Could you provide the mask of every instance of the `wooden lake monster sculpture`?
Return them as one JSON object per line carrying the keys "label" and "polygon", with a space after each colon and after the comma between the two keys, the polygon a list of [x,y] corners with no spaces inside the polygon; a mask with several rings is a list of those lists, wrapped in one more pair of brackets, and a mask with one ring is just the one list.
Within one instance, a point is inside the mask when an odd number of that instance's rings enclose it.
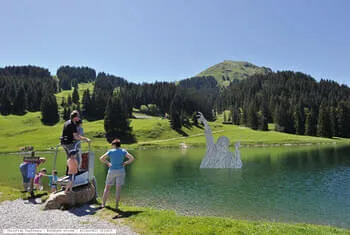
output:
{"label": "wooden lake monster sculpture", "polygon": [[240,158],[239,148],[240,144],[238,141],[235,145],[235,155],[230,151],[229,147],[230,141],[228,137],[224,136],[219,137],[215,144],[211,129],[207,121],[204,117],[202,113],[198,112],[197,117],[199,122],[203,123],[206,141],[206,152],[204,157],[200,165],[200,168],[241,168],[243,164]]}

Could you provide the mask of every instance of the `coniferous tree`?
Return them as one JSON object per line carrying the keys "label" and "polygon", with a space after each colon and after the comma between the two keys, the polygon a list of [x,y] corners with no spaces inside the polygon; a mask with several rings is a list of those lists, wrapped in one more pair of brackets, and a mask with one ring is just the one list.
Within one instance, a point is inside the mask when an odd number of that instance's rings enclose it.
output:
{"label": "coniferous tree", "polygon": [[39,111],[41,107],[41,105],[42,99],[44,95],[43,90],[39,89],[38,88],[36,95],[37,93],[36,98],[37,102],[35,104],[35,108],[33,108],[37,111]]}
{"label": "coniferous tree", "polygon": [[278,131],[282,132],[284,131],[283,120],[284,118],[283,113],[283,109],[280,104],[277,104],[277,106],[275,106],[274,116],[275,124],[275,130]]}
{"label": "coniferous tree", "polygon": [[338,134],[338,132],[337,127],[338,129],[337,121],[337,117],[336,108],[332,106],[332,107],[329,108],[330,121],[331,131],[331,136],[337,136]]}
{"label": "coniferous tree", "polygon": [[305,133],[305,118],[304,107],[300,101],[296,107],[295,114],[295,124],[296,134],[299,135],[304,135]]}
{"label": "coniferous tree", "polygon": [[41,112],[42,118],[41,120],[43,124],[48,125],[52,125],[56,124],[59,120],[58,106],[57,104],[56,97],[52,94],[47,93],[43,98],[41,104]]}
{"label": "coniferous tree", "polygon": [[80,99],[77,86],[75,86],[73,90],[72,97],[72,102],[76,104],[79,104],[79,99]]}
{"label": "coniferous tree", "polygon": [[264,98],[261,104],[261,111],[258,112],[258,129],[264,131],[268,131],[269,115],[268,106],[268,102],[266,98]]}
{"label": "coniferous tree", "polygon": [[[134,97],[132,92],[128,89],[130,88],[127,84],[125,87],[121,87],[119,88],[120,96],[123,97],[123,104],[124,102],[126,109],[127,107],[128,117],[131,118],[132,116],[133,109],[135,102],[135,97]],[[160,112],[156,111],[158,112],[157,114]],[[158,106],[157,109],[158,111]]]}
{"label": "coniferous tree", "polygon": [[104,120],[104,128],[106,133],[106,137],[109,142],[115,138],[129,137],[128,136],[132,134],[131,133],[132,128],[130,126],[130,122],[128,118],[128,113],[126,108],[123,102],[123,100],[119,93],[115,92],[112,95],[109,99],[107,103]]}
{"label": "coniferous tree", "polygon": [[239,111],[240,115],[239,113],[240,119],[240,124],[242,124],[246,125],[247,123],[247,114],[246,110],[248,109],[245,108],[240,108]]}
{"label": "coniferous tree", "polygon": [[63,119],[66,121],[70,119],[70,113],[74,110],[69,107],[65,107],[65,111],[66,109]]}
{"label": "coniferous tree", "polygon": [[96,118],[97,119],[101,119],[104,117],[104,113],[106,108],[106,106],[111,95],[101,90],[98,90],[96,88],[93,95],[95,99],[94,98],[95,104],[94,109],[94,115]]}
{"label": "coniferous tree", "polygon": [[89,89],[86,89],[83,94],[82,100],[82,104],[83,108],[82,106],[83,115],[87,118],[89,118],[91,114],[90,112],[91,106],[91,99]]}
{"label": "coniferous tree", "polygon": [[181,117],[181,109],[182,109],[179,96],[177,95],[176,95],[173,100],[170,106],[170,111],[169,115],[171,128],[175,130],[180,130],[182,126]]}
{"label": "coniferous tree", "polygon": [[350,137],[350,109],[349,104],[343,101],[342,101],[338,103],[337,110],[337,126],[338,134],[336,134],[340,137]]}
{"label": "coniferous tree", "polygon": [[258,128],[258,116],[256,111],[254,105],[250,105],[248,108],[247,119],[247,126],[254,130],[257,130]]}
{"label": "coniferous tree", "polygon": [[67,106],[66,108],[65,106],[62,112],[62,118],[65,122],[66,121],[69,119],[70,114],[68,114]]}
{"label": "coniferous tree", "polygon": [[317,130],[317,121],[316,114],[314,108],[312,108],[306,113],[305,130],[305,135],[312,136],[316,136]]}
{"label": "coniferous tree", "polygon": [[72,98],[70,94],[68,94],[67,102],[68,106],[71,106],[73,103]]}
{"label": "coniferous tree", "polygon": [[235,125],[240,125],[240,113],[238,108],[233,108],[231,112],[232,114],[232,123]]}
{"label": "coniferous tree", "polygon": [[26,105],[27,107],[26,97],[25,93],[24,88],[20,88],[20,89],[17,94],[15,99],[14,100],[12,108],[12,113],[18,115],[24,115],[26,112]]}
{"label": "coniferous tree", "polygon": [[31,112],[34,112],[38,110],[37,107],[38,100],[38,96],[37,92],[35,88],[32,87],[28,89],[27,96],[27,110]]}
{"label": "coniferous tree", "polygon": [[71,83],[71,85],[72,87],[77,89],[78,87],[78,81],[75,79],[73,79]]}
{"label": "coniferous tree", "polygon": [[258,125],[258,130],[264,131],[268,131],[268,119],[266,115],[264,115],[264,112],[260,111],[257,113]]}
{"label": "coniferous tree", "polygon": [[12,106],[10,101],[7,95],[7,93],[5,89],[2,93],[0,109],[0,113],[3,115],[9,115],[11,112]]}
{"label": "coniferous tree", "polygon": [[63,107],[67,106],[66,105],[66,102],[65,97],[62,97],[61,100],[61,104],[59,104]]}
{"label": "coniferous tree", "polygon": [[333,137],[332,136],[332,131],[330,115],[329,109],[325,101],[323,101],[320,106],[319,108],[319,112],[317,128],[317,136],[329,138]]}
{"label": "coniferous tree", "polygon": [[88,120],[95,120],[97,119],[96,114],[96,101],[94,93],[93,93],[91,97],[91,104],[90,102],[88,114],[86,117]]}

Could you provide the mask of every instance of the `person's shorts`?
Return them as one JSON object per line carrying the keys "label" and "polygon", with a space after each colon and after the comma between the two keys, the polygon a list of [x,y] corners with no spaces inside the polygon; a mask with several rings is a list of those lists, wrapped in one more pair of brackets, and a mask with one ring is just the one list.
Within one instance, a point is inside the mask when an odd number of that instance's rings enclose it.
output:
{"label": "person's shorts", "polygon": [[61,146],[65,149],[65,150],[67,157],[67,159],[70,155],[71,154],[75,154],[80,150],[78,149],[77,148],[77,147],[75,143],[70,143],[72,144],[66,144]]}
{"label": "person's shorts", "polygon": [[76,174],[68,174],[69,178],[69,181],[74,181],[75,175]]}
{"label": "person's shorts", "polygon": [[111,185],[122,186],[125,182],[125,172],[124,168],[120,169],[117,169],[109,170],[106,178],[106,185]]}

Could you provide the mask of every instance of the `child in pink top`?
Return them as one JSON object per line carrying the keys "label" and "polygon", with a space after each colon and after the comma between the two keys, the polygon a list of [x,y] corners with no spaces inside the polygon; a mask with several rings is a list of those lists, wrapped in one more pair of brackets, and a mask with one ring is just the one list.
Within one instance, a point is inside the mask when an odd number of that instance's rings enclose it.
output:
{"label": "child in pink top", "polygon": [[46,176],[46,169],[44,168],[42,168],[39,173],[36,174],[34,178],[34,185],[36,190],[38,190],[42,191],[43,189],[43,185],[41,181],[41,178],[44,176]]}

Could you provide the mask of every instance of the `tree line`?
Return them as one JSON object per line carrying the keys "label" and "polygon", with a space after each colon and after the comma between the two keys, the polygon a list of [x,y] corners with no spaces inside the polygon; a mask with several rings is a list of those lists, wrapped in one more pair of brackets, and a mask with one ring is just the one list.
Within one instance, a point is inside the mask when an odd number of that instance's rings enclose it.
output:
{"label": "tree line", "polygon": [[322,80],[318,82],[310,76],[299,72],[284,71],[263,75],[256,75],[244,80],[232,82],[229,87],[222,92],[217,100],[216,105],[218,111],[231,110],[231,120],[233,124],[242,124],[256,130],[267,130],[267,123],[274,123],[276,131],[302,135],[329,137],[337,136],[342,137],[350,137],[350,88],[330,80]]}
{"label": "tree line", "polygon": [[[219,87],[214,77],[208,76],[198,76],[185,79],[178,82],[160,82],[136,84],[128,81],[123,78],[101,72],[96,75],[95,70],[87,67],[77,67],[63,66],[58,69],[56,77],[51,76],[47,69],[34,66],[11,66],[0,69],[0,114],[5,115],[11,114],[22,115],[28,111],[32,112],[41,111],[43,124],[52,125],[58,122],[60,118],[67,120],[71,110],[78,109],[87,120],[105,120],[106,136],[131,135],[132,131],[126,119],[132,118],[132,110],[136,108],[148,114],[164,116],[169,118],[171,127],[179,132],[183,126],[197,125],[195,115],[200,110],[209,121],[215,120],[217,113],[224,112],[224,122],[239,125],[244,125],[255,130],[268,131],[268,123],[275,123],[275,131],[304,135],[328,137],[350,137],[350,90],[347,86],[328,80],[322,80],[318,82],[310,76],[302,73],[290,71],[271,72],[264,75],[255,75],[243,80],[234,80],[227,88]],[[72,94],[60,101],[62,113],[58,113],[59,108],[54,94],[62,90],[69,90],[73,88]],[[79,98],[78,87],[81,82],[94,82],[93,90],[86,89]]]}

